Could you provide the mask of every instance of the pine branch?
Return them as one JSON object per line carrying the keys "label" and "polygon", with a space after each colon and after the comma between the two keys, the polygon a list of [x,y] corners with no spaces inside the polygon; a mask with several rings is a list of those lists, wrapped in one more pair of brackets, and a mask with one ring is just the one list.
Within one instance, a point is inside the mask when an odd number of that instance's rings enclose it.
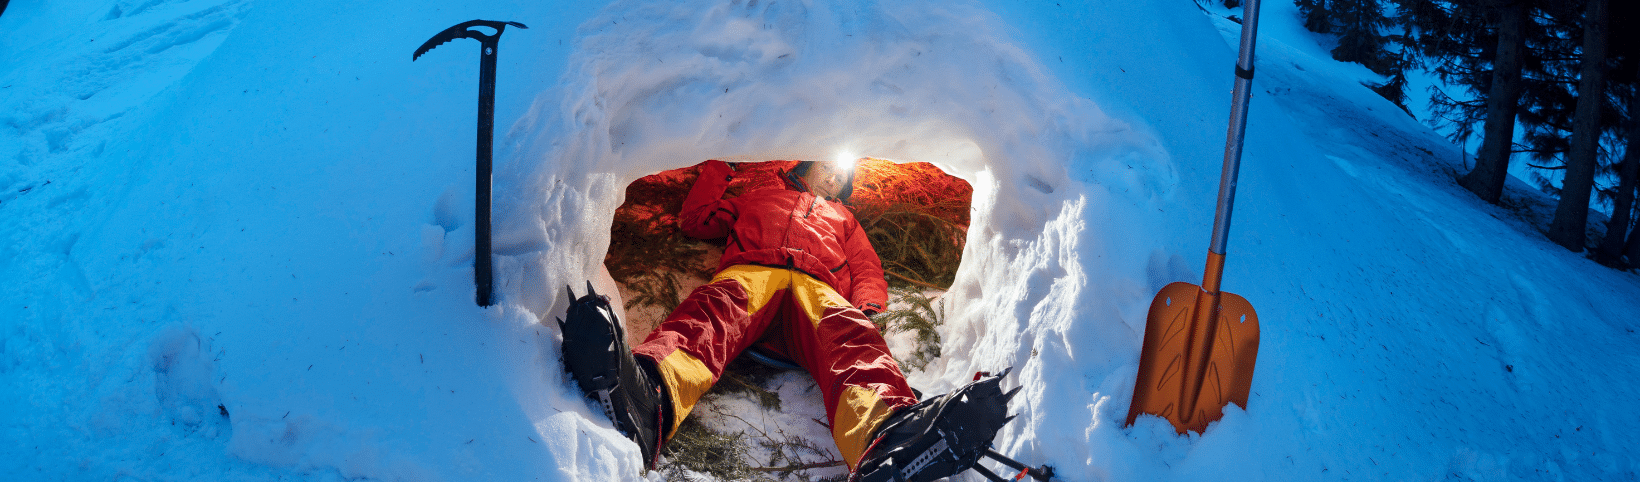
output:
{"label": "pine branch", "polygon": [[832,460],[828,461],[782,467],[751,467],[750,470],[766,473],[785,473],[800,470],[841,466],[845,464],[843,461]]}
{"label": "pine branch", "polygon": [[945,290],[946,288],[935,285],[903,275],[899,273],[885,270],[885,273],[893,276],[905,281],[925,288],[937,290]]}

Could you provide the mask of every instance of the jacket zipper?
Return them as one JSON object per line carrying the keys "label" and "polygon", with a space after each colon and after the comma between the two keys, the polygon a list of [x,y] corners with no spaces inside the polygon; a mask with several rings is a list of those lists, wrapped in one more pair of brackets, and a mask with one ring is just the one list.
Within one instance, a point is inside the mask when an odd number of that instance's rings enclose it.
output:
{"label": "jacket zipper", "polygon": [[[796,218],[797,212],[797,206],[794,206],[794,209],[788,213],[788,218],[783,229],[782,241],[780,247],[785,248],[790,247],[790,233]],[[786,269],[795,269],[795,260],[789,253],[786,257]],[[805,218],[808,216],[805,214]]]}

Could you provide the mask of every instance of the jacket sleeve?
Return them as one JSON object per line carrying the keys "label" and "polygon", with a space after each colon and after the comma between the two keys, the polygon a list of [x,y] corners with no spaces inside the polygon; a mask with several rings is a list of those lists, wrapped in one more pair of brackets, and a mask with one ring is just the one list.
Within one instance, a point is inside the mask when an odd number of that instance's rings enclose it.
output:
{"label": "jacket sleeve", "polygon": [[727,236],[734,222],[738,217],[738,211],[734,203],[721,199],[733,178],[733,171],[727,163],[715,159],[706,162],[685,200],[679,218],[679,228],[686,235],[702,239],[713,239]]}
{"label": "jacket sleeve", "polygon": [[850,228],[844,240],[844,248],[848,258],[852,276],[850,301],[855,307],[872,315],[884,311],[887,305],[887,286],[880,258],[870,243],[868,236],[858,222],[851,217],[849,221]]}

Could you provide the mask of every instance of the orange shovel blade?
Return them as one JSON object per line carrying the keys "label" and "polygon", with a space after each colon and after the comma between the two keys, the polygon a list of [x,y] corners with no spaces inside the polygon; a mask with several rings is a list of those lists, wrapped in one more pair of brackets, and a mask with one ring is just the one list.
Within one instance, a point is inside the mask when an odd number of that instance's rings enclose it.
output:
{"label": "orange shovel blade", "polygon": [[[1140,414],[1156,415],[1168,419],[1180,435],[1191,430],[1199,433],[1222,416],[1222,408],[1229,403],[1235,403],[1245,409],[1249,394],[1259,338],[1257,317],[1251,305],[1242,297],[1228,292],[1209,293],[1193,283],[1175,282],[1160,291],[1150,307],[1134,394],[1126,424],[1131,426]],[[1219,305],[1213,310],[1215,297]]]}

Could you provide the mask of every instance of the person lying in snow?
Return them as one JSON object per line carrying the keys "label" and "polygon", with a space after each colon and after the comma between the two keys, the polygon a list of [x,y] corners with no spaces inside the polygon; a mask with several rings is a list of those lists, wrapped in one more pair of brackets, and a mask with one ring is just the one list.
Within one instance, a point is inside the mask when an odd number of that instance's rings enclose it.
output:
{"label": "person lying in snow", "polygon": [[718,380],[729,362],[754,345],[765,352],[787,358],[810,373],[822,391],[833,438],[855,481],[936,480],[970,468],[1006,420],[1006,402],[1017,391],[1001,394],[1000,375],[919,403],[871,317],[885,308],[887,293],[881,262],[858,222],[843,204],[853,191],[852,172],[831,163],[803,161],[784,174],[786,188],[757,190],[733,199],[722,199],[735,173],[727,162],[707,161],[684,203],[679,226],[685,234],[702,239],[729,238],[717,273],[709,283],[694,290],[638,347],[627,350],[623,329],[605,300],[593,292],[573,301],[562,327],[565,367],[587,395],[596,400],[621,432],[639,445],[647,469],[653,469],[664,441],[670,438],[703,394]]}

